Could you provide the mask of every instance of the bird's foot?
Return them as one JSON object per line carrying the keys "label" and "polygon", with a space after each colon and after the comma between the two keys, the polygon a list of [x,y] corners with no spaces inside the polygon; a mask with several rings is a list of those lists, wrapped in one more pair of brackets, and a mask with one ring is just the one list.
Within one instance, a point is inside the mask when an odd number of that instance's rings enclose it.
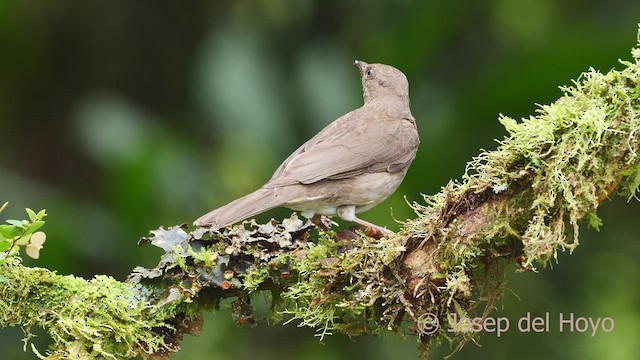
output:
{"label": "bird's foot", "polygon": [[358,224],[365,228],[364,233],[367,236],[377,239],[388,236],[393,234],[393,232],[385,228],[366,221],[361,219],[356,216],[356,207],[353,205],[343,205],[336,209],[338,216],[347,221]]}
{"label": "bird's foot", "polygon": [[364,234],[369,237],[377,239],[390,236],[391,235],[395,233],[385,228],[377,226],[374,227],[366,227],[364,231]]}
{"label": "bird's foot", "polygon": [[363,230],[364,235],[375,239],[379,239],[385,237],[395,234],[393,232],[385,228],[365,221],[358,219],[363,222],[355,221]]}
{"label": "bird's foot", "polygon": [[328,216],[323,215],[319,215],[315,214],[311,219],[311,222],[319,228],[324,231],[330,231],[332,226],[336,226],[339,225]]}
{"label": "bird's foot", "polygon": [[354,216],[352,222],[364,227],[363,233],[367,236],[372,238],[379,239],[383,237],[387,237],[395,233],[385,228],[366,221],[358,218]]}

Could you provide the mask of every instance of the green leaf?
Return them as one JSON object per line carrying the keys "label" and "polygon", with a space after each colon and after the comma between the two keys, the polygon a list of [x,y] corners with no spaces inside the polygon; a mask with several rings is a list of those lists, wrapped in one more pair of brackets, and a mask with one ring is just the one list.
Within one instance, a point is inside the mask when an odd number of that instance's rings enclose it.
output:
{"label": "green leaf", "polygon": [[12,239],[18,236],[22,233],[22,231],[21,227],[19,227],[11,225],[0,225],[0,234],[6,239]]}
{"label": "green leaf", "polygon": [[45,224],[45,222],[40,220],[39,221],[35,221],[28,229],[24,234],[25,236],[31,234],[37,230]]}
{"label": "green leaf", "polygon": [[31,235],[27,235],[25,236],[21,236],[17,241],[16,239],[16,244],[22,246],[27,245],[25,244],[29,243],[29,242]]}
{"label": "green leaf", "polygon": [[0,241],[0,252],[4,252],[8,250],[11,246],[12,242],[11,240],[4,240]]}
{"label": "green leaf", "polygon": [[20,227],[21,228],[25,228],[23,227],[27,224],[29,223],[27,221],[25,225],[25,220],[20,220],[8,219],[10,220],[6,220],[6,222],[14,226]]}
{"label": "green leaf", "polygon": [[47,210],[43,209],[37,213],[37,219],[40,220],[46,216],[47,214],[46,215],[46,211]]}
{"label": "green leaf", "polygon": [[36,214],[33,210],[29,208],[25,208],[26,211],[28,215],[31,222],[35,222],[36,220],[37,215]]}

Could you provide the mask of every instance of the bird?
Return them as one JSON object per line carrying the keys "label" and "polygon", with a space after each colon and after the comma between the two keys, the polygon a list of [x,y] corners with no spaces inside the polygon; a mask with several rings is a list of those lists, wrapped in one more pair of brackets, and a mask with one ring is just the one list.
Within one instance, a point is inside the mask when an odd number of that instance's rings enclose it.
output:
{"label": "bird", "polygon": [[289,208],[310,219],[316,216],[337,216],[345,220],[388,235],[393,232],[385,228],[360,219],[356,215],[372,208],[386,199],[397,190],[415,156],[420,143],[416,122],[410,109],[408,80],[402,72],[393,66],[378,63],[372,64],[357,60],[353,64],[359,69],[363,91],[364,105],[338,118],[293,152],[277,169],[269,181],[257,190],[203,215],[194,222],[195,226],[220,229],[277,207]]}

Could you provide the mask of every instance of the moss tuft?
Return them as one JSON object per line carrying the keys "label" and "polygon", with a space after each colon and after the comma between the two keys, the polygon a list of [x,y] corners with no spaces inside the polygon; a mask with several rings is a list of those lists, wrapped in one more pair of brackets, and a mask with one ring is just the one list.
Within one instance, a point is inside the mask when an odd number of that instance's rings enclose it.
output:
{"label": "moss tuft", "polygon": [[130,284],[119,282],[107,276],[98,276],[89,281],[71,276],[61,276],[44,269],[23,267],[18,258],[10,258],[2,267],[3,282],[0,291],[0,321],[3,326],[11,326],[20,325],[25,331],[25,347],[31,336],[31,328],[35,326],[47,329],[53,341],[53,346],[46,354],[48,359],[87,358],[121,359],[143,354],[150,354],[170,350],[172,346],[166,342],[156,331],[162,328],[170,330],[171,326],[161,321],[168,315],[136,298],[136,292]]}

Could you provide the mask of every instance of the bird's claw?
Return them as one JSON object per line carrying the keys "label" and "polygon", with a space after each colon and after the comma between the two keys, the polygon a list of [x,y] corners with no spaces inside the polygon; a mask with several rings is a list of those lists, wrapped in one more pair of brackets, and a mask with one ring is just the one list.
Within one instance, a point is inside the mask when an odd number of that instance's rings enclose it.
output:
{"label": "bird's claw", "polygon": [[311,220],[313,224],[324,231],[328,231],[330,230],[332,226],[336,226],[339,225],[328,216],[322,215],[314,215],[312,219]]}

